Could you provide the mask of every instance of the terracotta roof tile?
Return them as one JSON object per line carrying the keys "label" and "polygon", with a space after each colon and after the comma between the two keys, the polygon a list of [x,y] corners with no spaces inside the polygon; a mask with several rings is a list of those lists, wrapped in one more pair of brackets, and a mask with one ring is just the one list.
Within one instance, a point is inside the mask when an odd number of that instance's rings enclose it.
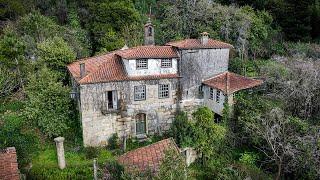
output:
{"label": "terracotta roof tile", "polygon": [[133,150],[126,153],[122,155],[118,158],[118,162],[124,166],[126,171],[134,171],[136,170],[144,172],[150,169],[152,173],[157,173],[159,170],[160,165],[161,161],[164,157],[167,150],[172,149],[176,150],[177,153],[179,153],[179,149],[172,138],[167,138],[169,139],[162,140],[153,144]]}
{"label": "terracotta roof tile", "polygon": [[147,46],[140,46],[124,50],[116,52],[118,53],[116,54],[126,59],[148,58],[177,58],[178,56],[177,52],[170,46],[158,46],[151,45]]}
{"label": "terracotta roof tile", "polygon": [[208,43],[205,45],[203,45],[199,39],[186,39],[184,40],[176,41],[167,43],[166,45],[168,45],[176,47],[182,49],[198,49],[215,48],[232,48],[234,47],[230,44],[216,40],[210,39],[208,39]]}
{"label": "terracotta roof tile", "polygon": [[[126,72],[122,63],[120,56],[124,58],[132,59],[133,58],[172,58],[178,56],[171,46],[140,46],[134,48],[123,50],[119,50],[111,52],[106,54],[93,57],[85,58],[70,64],[67,66],[69,71],[71,74],[79,84],[84,84],[105,82],[120,81],[150,80],[155,79],[174,78],[178,78],[178,74],[161,74],[157,75],[137,76],[133,76],[129,77]],[[80,76],[80,66],[81,62],[85,64],[86,74],[81,80]]]}
{"label": "terracotta roof tile", "polygon": [[225,94],[231,94],[240,90],[246,89],[261,85],[264,82],[261,80],[253,79],[249,78],[230,72],[225,72],[218,75],[204,81],[203,84],[207,85],[210,87],[215,88],[220,90]]}
{"label": "terracotta roof tile", "polygon": [[111,53],[106,54],[93,57],[90,57],[79,60],[68,65],[67,67],[69,71],[76,80],[79,81],[80,79],[80,64],[83,63],[85,64],[86,74],[87,75],[94,72],[99,69],[100,66],[105,63],[111,60],[114,55],[115,54],[111,52]]}

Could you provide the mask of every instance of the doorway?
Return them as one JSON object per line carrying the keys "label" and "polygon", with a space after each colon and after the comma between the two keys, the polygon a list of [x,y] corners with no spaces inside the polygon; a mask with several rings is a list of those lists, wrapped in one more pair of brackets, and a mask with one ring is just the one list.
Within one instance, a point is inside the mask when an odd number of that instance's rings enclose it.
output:
{"label": "doorway", "polygon": [[137,114],[135,120],[136,118],[136,135],[146,134],[146,114],[142,113],[138,113],[140,114]]}

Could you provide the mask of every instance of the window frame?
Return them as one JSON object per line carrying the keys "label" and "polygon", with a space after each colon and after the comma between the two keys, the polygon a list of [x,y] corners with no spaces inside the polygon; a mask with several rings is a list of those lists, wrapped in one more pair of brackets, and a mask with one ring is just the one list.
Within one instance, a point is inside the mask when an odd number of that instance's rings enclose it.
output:
{"label": "window frame", "polygon": [[220,103],[221,95],[221,91],[219,90],[217,90],[216,93],[215,101],[218,103]]}
{"label": "window frame", "polygon": [[[147,96],[146,89],[146,85],[137,85],[139,86],[134,86],[134,101],[142,101],[146,100],[146,94]],[[143,91],[145,92],[140,92],[139,93],[140,98],[141,97],[141,93],[142,95],[144,93],[144,97],[138,99],[136,95],[138,92],[137,91],[138,89],[136,88],[140,88],[143,87]]]}
{"label": "window frame", "polygon": [[210,87],[209,90],[209,99],[212,100],[213,100],[214,95],[213,88]]}
{"label": "window frame", "polygon": [[[170,84],[159,84],[158,87],[158,98],[161,99],[165,99],[170,97]],[[165,90],[164,91],[163,86],[167,86],[167,90]],[[160,96],[164,94],[167,94],[167,96]]]}
{"label": "window frame", "polygon": [[[136,69],[148,69],[148,59],[136,59]],[[145,64],[145,66],[146,67],[142,66],[141,65],[141,64]],[[142,63],[141,61],[145,61],[145,63],[144,62]]]}
{"label": "window frame", "polygon": [[[172,68],[172,59],[170,58],[164,58],[166,59],[161,59],[161,68]],[[169,62],[164,62],[165,60],[169,60]],[[167,66],[167,64],[169,64],[170,62],[170,66]],[[166,64],[165,66],[163,65]]]}

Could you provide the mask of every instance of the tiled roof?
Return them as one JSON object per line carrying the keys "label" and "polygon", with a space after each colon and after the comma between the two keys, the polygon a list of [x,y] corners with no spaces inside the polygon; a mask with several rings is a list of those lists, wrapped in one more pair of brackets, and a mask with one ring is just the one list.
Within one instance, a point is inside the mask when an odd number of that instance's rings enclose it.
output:
{"label": "tiled roof", "polygon": [[97,83],[101,82],[105,82],[118,81],[125,80],[127,77],[124,67],[121,62],[121,61],[118,56],[114,55],[113,55],[104,59],[105,62],[103,63],[98,67],[94,71],[87,75],[79,81],[80,84]]}
{"label": "tiled roof", "polygon": [[166,45],[168,45],[176,47],[182,49],[198,49],[215,48],[232,48],[234,47],[230,44],[222,42],[217,40],[209,39],[208,40],[207,44],[203,45],[199,39],[186,39],[184,40],[176,41],[167,43]]}
{"label": "tiled roof", "polygon": [[[114,51],[106,54],[93,57],[86,58],[75,62],[68,65],[68,69],[71,74],[79,84],[97,83],[104,82],[120,81],[131,80],[146,80],[157,79],[172,78],[176,78],[179,76],[176,74],[150,75],[151,76],[137,76],[131,77],[127,76],[127,75],[121,60],[120,57],[127,59],[146,58],[174,58],[178,56],[174,49],[170,46],[155,46],[151,45],[149,46],[140,46],[128,49]],[[81,80],[80,75],[80,66],[81,62],[85,64],[85,68],[86,74]]]}
{"label": "tiled roof", "polygon": [[122,155],[118,158],[118,162],[124,166],[126,171],[130,171],[129,172],[138,170],[143,172],[149,170],[153,173],[157,173],[159,170],[160,164],[165,155],[165,152],[170,149],[176,150],[177,153],[179,153],[179,149],[172,138],[168,138],[168,139],[163,140],[147,146],[130,151]]}
{"label": "tiled roof", "polygon": [[109,53],[107,54],[101,55],[93,57],[89,57],[84,59],[79,60],[68,65],[67,67],[69,71],[76,80],[79,81],[80,79],[80,64],[83,63],[85,64],[86,75],[93,73],[99,69],[101,68],[99,67],[105,63],[107,63],[110,61],[115,62],[111,59],[115,56],[114,53]]}
{"label": "tiled roof", "polygon": [[210,87],[215,88],[220,90],[225,94],[231,94],[240,90],[246,89],[261,85],[263,82],[264,81],[260,80],[249,78],[230,72],[225,72],[218,75],[204,81],[203,84],[207,85]]}
{"label": "tiled roof", "polygon": [[19,180],[19,173],[17,159],[16,150],[14,147],[10,147],[3,150],[0,150],[0,179],[3,180]]}
{"label": "tiled roof", "polygon": [[116,54],[126,59],[148,58],[177,58],[178,56],[177,52],[170,46],[159,46],[150,45],[146,46],[140,46],[124,50],[116,52],[118,53]]}

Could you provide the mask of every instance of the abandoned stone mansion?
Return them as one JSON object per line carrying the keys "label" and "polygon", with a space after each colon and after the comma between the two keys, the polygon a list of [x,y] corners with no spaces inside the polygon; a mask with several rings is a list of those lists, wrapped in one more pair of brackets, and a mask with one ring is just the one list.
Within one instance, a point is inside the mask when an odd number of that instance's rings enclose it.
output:
{"label": "abandoned stone mansion", "polygon": [[251,88],[260,85],[262,81],[245,77],[228,71],[229,51],[233,48],[230,44],[210,39],[208,33],[204,32],[199,39],[187,39],[168,43],[163,46],[157,46],[154,42],[154,29],[152,24],[149,20],[144,27],[144,39],[145,45],[131,48],[125,47],[121,49],[101,55],[80,60],[68,65],[68,69],[71,75],[74,90],[73,95],[78,101],[83,131],[84,146],[98,146],[107,144],[108,140],[113,134],[117,133],[119,137],[144,137],[151,134],[168,131],[177,111],[182,110],[190,112],[199,106],[208,106],[216,115],[222,115],[224,103],[233,104],[233,94],[239,90]]}

